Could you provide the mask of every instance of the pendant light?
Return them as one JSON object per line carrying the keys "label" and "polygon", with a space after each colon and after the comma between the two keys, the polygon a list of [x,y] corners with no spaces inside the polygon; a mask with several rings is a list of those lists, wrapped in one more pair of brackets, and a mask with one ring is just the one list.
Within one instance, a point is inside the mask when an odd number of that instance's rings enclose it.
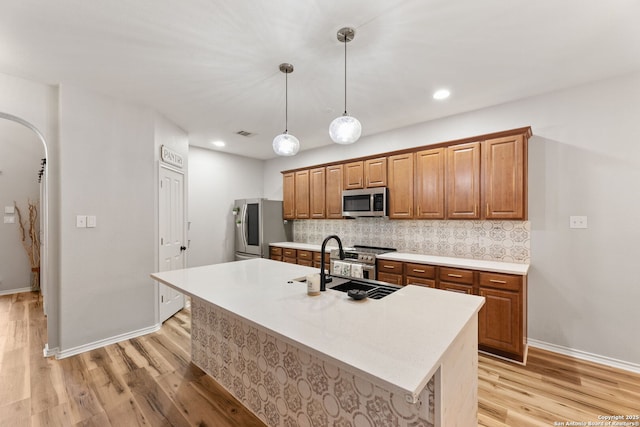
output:
{"label": "pendant light", "polygon": [[283,73],[285,73],[285,129],[283,133],[275,137],[273,141],[273,149],[276,154],[282,156],[294,156],[299,150],[300,144],[298,138],[288,133],[288,74],[294,71],[293,65],[288,63],[283,63],[279,65],[279,70]]}
{"label": "pendant light", "polygon": [[347,53],[346,49],[347,43],[354,39],[355,31],[353,28],[346,27],[341,29],[337,33],[337,38],[339,41],[344,43],[345,59],[345,110],[343,115],[333,120],[330,125],[329,132],[330,137],[335,143],[342,144],[350,144],[355,142],[360,138],[362,129],[359,121],[354,117],[348,115],[346,109],[347,111]]}

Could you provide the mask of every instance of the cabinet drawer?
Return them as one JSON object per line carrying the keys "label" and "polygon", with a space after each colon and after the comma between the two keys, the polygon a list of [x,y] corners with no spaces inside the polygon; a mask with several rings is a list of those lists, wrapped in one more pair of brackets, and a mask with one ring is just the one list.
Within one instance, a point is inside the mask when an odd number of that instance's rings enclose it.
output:
{"label": "cabinet drawer", "polygon": [[297,258],[303,260],[311,260],[313,259],[312,252],[307,250],[298,250],[297,253]]}
{"label": "cabinet drawer", "polygon": [[297,264],[300,265],[311,267],[313,267],[313,260],[309,259],[298,259]]}
{"label": "cabinet drawer", "polygon": [[479,285],[482,287],[488,287],[506,290],[516,291],[517,292],[522,289],[522,276],[494,273],[481,272],[479,275]]}
{"label": "cabinet drawer", "polygon": [[378,260],[377,263],[378,271],[381,272],[393,273],[395,274],[402,275],[403,271],[403,263],[399,261]]}
{"label": "cabinet drawer", "polygon": [[422,278],[431,279],[435,279],[435,267],[429,265],[410,263],[405,263],[404,266],[405,270],[404,271],[406,276],[418,277]]}
{"label": "cabinet drawer", "polygon": [[[313,260],[319,263],[322,261],[321,253],[319,252],[313,252]],[[325,253],[325,264],[328,264],[330,261],[330,255],[329,253]]]}
{"label": "cabinet drawer", "polygon": [[434,279],[422,278],[420,277],[406,276],[405,283],[405,285],[410,285],[410,284],[422,286],[427,287],[434,288],[436,287]]}
{"label": "cabinet drawer", "polygon": [[297,259],[295,258],[285,257],[281,260],[288,263],[297,264]]}
{"label": "cabinet drawer", "polygon": [[460,283],[472,285],[473,283],[473,271],[471,270],[458,269],[445,267],[441,267],[439,277],[441,281]]}
{"label": "cabinet drawer", "polygon": [[283,256],[289,258],[296,258],[297,256],[297,249],[283,248]]}
{"label": "cabinet drawer", "polygon": [[270,249],[270,255],[282,256],[282,249],[281,247],[277,247],[271,246]]}
{"label": "cabinet drawer", "polygon": [[403,277],[401,274],[397,274],[382,272],[378,272],[377,279],[379,281],[394,284],[399,286],[403,285]]}
{"label": "cabinet drawer", "polygon": [[280,261],[282,261],[282,257],[281,255],[277,255],[271,254],[270,257],[271,260]]}

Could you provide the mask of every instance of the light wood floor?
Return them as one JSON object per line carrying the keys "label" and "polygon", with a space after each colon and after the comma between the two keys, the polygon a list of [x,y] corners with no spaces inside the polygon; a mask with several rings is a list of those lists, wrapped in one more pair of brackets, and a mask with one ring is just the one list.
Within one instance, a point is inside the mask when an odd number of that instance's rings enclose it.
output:
{"label": "light wood floor", "polygon": [[[217,427],[260,426],[264,425],[199,369],[189,363],[190,343],[190,315],[186,309],[166,322],[159,332],[61,360],[43,358],[42,351],[46,338],[46,324],[43,316],[40,296],[36,293],[0,296],[0,426],[213,426]],[[479,381],[479,426],[553,426],[555,422],[579,422],[598,421],[598,415],[625,415],[640,414],[640,376],[569,358],[540,350],[531,349],[527,368],[480,354]]]}

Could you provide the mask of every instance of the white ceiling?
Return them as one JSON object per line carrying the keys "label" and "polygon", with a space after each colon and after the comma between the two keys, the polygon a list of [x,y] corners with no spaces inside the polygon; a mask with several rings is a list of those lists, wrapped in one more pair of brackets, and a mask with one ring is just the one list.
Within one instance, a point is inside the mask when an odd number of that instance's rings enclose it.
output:
{"label": "white ceiling", "polygon": [[[364,136],[403,126],[640,70],[640,0],[262,0],[2,0],[0,10],[0,72],[51,84],[72,84],[152,107],[190,133],[190,144],[211,148],[210,141],[221,139],[228,144],[222,151],[263,159],[275,157],[271,147],[272,138],[284,130],[284,75],[277,69],[281,62],[291,62],[296,69],[289,77],[289,132],[301,140],[301,150],[332,144],[327,134],[330,121],[344,111],[344,47],[336,38],[337,30],[347,25],[356,28],[356,39],[348,45],[348,112],[361,120]],[[443,86],[453,93],[447,101],[433,101],[432,93]],[[241,129],[255,134],[249,138],[235,134]]]}

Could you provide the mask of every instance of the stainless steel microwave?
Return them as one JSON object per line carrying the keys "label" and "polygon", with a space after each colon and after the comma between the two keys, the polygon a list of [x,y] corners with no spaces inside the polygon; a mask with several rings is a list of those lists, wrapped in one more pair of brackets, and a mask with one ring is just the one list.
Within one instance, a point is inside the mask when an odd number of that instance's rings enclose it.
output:
{"label": "stainless steel microwave", "polygon": [[344,190],[342,194],[342,215],[348,217],[387,217],[388,191],[386,187],[379,187],[377,188],[351,190]]}

